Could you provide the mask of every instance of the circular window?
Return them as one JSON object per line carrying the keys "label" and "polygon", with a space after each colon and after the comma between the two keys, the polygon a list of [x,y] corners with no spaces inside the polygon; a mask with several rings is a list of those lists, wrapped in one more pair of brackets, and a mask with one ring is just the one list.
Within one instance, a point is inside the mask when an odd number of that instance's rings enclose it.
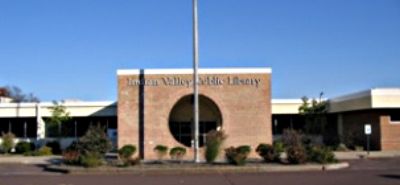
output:
{"label": "circular window", "polygon": [[[193,138],[193,100],[193,95],[187,95],[182,98],[175,104],[170,113],[169,120],[169,128],[171,133],[176,140],[187,147],[191,147]],[[205,142],[206,134],[212,130],[217,130],[217,128],[222,126],[222,118],[221,113],[217,105],[209,98],[203,95],[199,95],[199,147],[203,146]]]}

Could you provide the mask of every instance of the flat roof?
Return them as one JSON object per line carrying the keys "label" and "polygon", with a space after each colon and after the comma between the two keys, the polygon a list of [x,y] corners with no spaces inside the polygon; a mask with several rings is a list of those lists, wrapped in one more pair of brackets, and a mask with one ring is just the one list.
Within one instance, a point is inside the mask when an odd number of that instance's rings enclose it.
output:
{"label": "flat roof", "polygon": [[359,110],[373,109],[396,108],[400,108],[400,88],[374,88],[372,89],[366,90],[337,97],[329,100],[330,104],[330,112],[339,112]]}

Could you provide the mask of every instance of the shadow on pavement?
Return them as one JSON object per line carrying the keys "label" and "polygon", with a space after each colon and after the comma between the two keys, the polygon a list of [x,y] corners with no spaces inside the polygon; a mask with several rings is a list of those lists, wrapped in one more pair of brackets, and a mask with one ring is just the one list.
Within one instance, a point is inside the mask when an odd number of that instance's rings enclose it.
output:
{"label": "shadow on pavement", "polygon": [[387,178],[400,180],[400,175],[390,174],[384,174],[382,175],[378,175],[381,177]]}

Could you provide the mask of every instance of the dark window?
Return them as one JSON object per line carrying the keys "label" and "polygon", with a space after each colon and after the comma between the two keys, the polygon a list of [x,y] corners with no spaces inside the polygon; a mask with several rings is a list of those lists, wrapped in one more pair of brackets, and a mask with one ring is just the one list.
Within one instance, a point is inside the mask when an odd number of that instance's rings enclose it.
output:
{"label": "dark window", "polygon": [[400,113],[396,113],[398,114],[395,113],[393,114],[391,114],[390,117],[391,122],[400,122]]}
{"label": "dark window", "polygon": [[16,137],[21,138],[35,138],[37,133],[37,126],[36,119],[34,118],[1,118],[0,121],[0,136],[2,132],[3,133],[12,132]]}
{"label": "dark window", "polygon": [[[192,123],[188,122],[170,122],[169,124],[170,130],[174,138],[181,143],[186,146],[189,147],[191,146],[192,134]],[[205,141],[206,134],[212,130],[214,130],[218,127],[216,122],[199,122],[199,128],[200,126],[199,133],[199,145],[200,147],[204,145]]]}
{"label": "dark window", "polygon": [[299,115],[291,115],[287,114],[289,115],[272,115],[272,124],[273,130],[272,130],[274,135],[281,135],[285,129],[292,129],[302,131],[304,131],[305,123],[305,119],[303,116]]}

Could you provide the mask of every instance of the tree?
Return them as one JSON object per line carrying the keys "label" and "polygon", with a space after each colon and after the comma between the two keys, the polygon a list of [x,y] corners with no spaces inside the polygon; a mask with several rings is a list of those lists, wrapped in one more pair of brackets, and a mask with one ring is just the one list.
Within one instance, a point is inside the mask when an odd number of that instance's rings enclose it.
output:
{"label": "tree", "polygon": [[107,136],[106,131],[105,133],[105,128],[99,125],[95,126],[90,126],[88,130],[84,136],[80,138],[77,144],[77,150],[83,155],[88,155],[93,154],[98,157],[103,158],[107,152],[111,150],[112,146],[111,142]]}
{"label": "tree", "polygon": [[7,89],[4,87],[0,87],[0,97],[9,97],[9,93]]}
{"label": "tree", "polygon": [[1,87],[0,90],[0,96],[3,96],[11,98],[13,103],[28,102],[38,102],[40,101],[33,93],[25,94],[19,87],[15,86],[8,86],[4,87]]}
{"label": "tree", "polygon": [[305,132],[308,134],[324,134],[326,123],[327,125],[327,118],[328,106],[327,101],[323,100],[322,97],[324,93],[320,92],[319,100],[313,99],[312,98],[311,103],[310,105],[310,100],[305,95],[302,99],[303,103],[299,108],[299,111],[301,115],[305,116],[305,121],[306,123],[305,128]]}
{"label": "tree", "polygon": [[47,136],[59,137],[63,135],[62,134],[61,127],[63,123],[67,122],[71,119],[70,114],[70,113],[66,111],[66,107],[59,103],[60,102],[53,101],[54,106],[50,108],[51,110],[52,116],[49,118],[48,118],[46,122],[47,122],[46,126],[47,128],[46,130]]}

